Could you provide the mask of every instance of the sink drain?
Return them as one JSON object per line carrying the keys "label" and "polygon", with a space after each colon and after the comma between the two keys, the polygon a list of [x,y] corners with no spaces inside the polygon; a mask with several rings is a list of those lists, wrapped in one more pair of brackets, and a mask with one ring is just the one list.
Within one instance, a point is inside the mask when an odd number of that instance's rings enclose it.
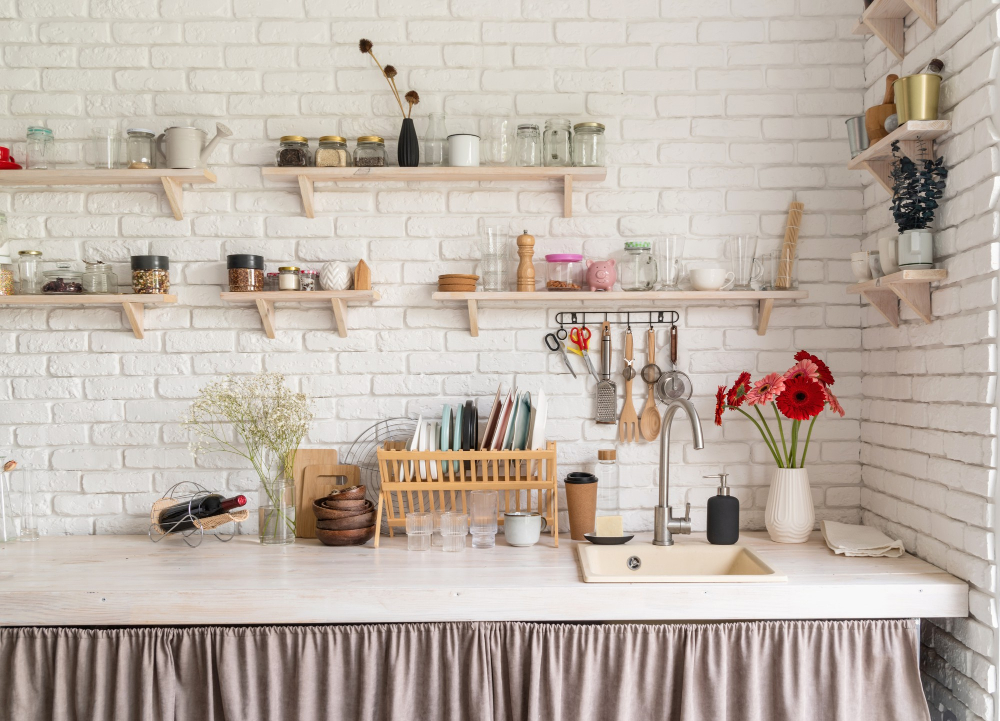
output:
{"label": "sink drain", "polygon": [[627,559],[626,564],[629,570],[635,571],[639,569],[641,565],[641,560],[636,556],[632,556]]}

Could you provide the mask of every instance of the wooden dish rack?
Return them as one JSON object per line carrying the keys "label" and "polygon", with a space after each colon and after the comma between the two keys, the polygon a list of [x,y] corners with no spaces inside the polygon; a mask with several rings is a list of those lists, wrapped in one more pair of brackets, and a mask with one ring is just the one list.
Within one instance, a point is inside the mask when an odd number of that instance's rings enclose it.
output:
{"label": "wooden dish rack", "polygon": [[[395,528],[405,528],[406,512],[458,511],[467,514],[467,493],[476,490],[496,490],[499,494],[498,512],[501,525],[505,511],[536,511],[544,517],[558,547],[558,504],[556,443],[548,443],[545,450],[522,451],[413,451],[379,448],[377,452],[381,484],[376,519],[375,548],[379,545],[383,514],[391,537]],[[436,478],[431,475],[430,463],[437,463]]]}

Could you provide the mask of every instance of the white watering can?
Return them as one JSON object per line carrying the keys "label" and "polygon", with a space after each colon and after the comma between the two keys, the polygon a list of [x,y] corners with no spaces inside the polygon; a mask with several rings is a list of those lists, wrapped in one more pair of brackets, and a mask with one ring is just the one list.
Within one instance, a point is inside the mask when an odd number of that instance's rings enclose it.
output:
{"label": "white watering can", "polygon": [[221,123],[216,123],[217,135],[206,143],[207,133],[200,129],[193,127],[171,127],[157,137],[156,144],[157,150],[165,160],[165,168],[180,169],[202,168],[206,166],[207,160],[221,139],[231,137],[233,133],[228,127]]}

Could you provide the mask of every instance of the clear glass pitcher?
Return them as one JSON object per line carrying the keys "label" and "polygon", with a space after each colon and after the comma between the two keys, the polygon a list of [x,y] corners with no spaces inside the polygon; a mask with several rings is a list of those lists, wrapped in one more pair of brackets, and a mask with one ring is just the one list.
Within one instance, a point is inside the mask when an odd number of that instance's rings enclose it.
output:
{"label": "clear glass pitcher", "polygon": [[733,290],[742,291],[752,290],[752,282],[759,281],[762,275],[762,264],[755,256],[757,244],[757,237],[749,235],[730,236],[726,244],[726,256],[732,263],[732,271],[734,275],[734,281]]}

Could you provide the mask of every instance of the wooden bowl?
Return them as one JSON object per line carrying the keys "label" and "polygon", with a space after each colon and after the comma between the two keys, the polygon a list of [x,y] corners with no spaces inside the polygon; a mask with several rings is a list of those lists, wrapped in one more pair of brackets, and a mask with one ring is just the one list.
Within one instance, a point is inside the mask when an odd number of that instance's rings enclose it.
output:
{"label": "wooden bowl", "polygon": [[365,498],[366,488],[364,485],[354,485],[352,486],[335,487],[325,498],[341,501],[346,500],[357,500]]}
{"label": "wooden bowl", "polygon": [[314,514],[318,521],[343,519],[357,516],[368,513],[373,512],[374,506],[369,502],[367,506],[362,506],[358,508],[340,510],[327,508],[318,504],[318,502],[314,502],[313,507]]}
{"label": "wooden bowl", "polygon": [[324,545],[331,546],[356,546],[363,545],[375,536],[376,526],[373,525],[366,528],[346,530],[327,530],[317,527],[316,532],[317,537]]}
{"label": "wooden bowl", "polygon": [[371,503],[365,499],[345,500],[338,500],[327,497],[316,501],[316,504],[321,507],[332,510],[362,510],[366,505]]}
{"label": "wooden bowl", "polygon": [[359,515],[344,518],[328,520],[317,520],[316,529],[334,531],[350,530],[367,528],[373,525],[375,520],[375,514],[373,510]]}
{"label": "wooden bowl", "polygon": [[454,280],[458,280],[465,281],[470,280],[474,282],[478,280],[480,276],[473,274],[443,274],[439,276],[439,281]]}

